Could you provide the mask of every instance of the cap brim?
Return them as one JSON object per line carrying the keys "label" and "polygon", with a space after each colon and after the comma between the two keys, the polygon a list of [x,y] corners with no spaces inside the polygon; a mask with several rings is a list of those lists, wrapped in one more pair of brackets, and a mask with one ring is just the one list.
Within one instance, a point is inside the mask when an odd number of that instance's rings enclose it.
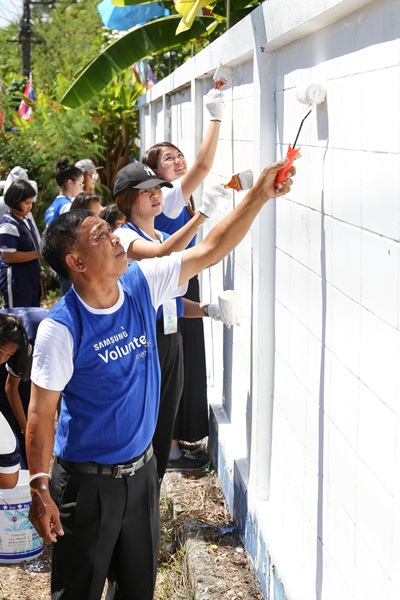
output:
{"label": "cap brim", "polygon": [[164,180],[163,180],[155,178],[154,179],[150,179],[144,182],[142,182],[136,185],[128,186],[126,187],[128,188],[130,187],[134,189],[151,189],[158,186],[161,187],[167,187],[172,188],[173,184]]}

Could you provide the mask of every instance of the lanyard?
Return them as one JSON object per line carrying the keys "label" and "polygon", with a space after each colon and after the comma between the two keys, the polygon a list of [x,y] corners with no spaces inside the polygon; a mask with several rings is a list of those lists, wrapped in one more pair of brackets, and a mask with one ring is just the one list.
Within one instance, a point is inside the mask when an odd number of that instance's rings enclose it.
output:
{"label": "lanyard", "polygon": [[162,236],[158,237],[158,240],[155,240],[149,236],[136,225],[131,222],[126,223],[126,224],[130,229],[134,231],[143,238],[154,243],[154,242],[158,243],[156,242],[162,243]]}

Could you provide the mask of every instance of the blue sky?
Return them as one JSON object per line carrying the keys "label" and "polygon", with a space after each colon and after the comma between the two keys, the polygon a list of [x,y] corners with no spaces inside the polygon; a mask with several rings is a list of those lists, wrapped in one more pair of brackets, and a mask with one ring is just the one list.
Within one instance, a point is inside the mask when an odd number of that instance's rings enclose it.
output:
{"label": "blue sky", "polygon": [[0,0],[0,27],[7,26],[11,21],[15,20],[19,20],[22,13],[22,7],[23,3],[22,0]]}

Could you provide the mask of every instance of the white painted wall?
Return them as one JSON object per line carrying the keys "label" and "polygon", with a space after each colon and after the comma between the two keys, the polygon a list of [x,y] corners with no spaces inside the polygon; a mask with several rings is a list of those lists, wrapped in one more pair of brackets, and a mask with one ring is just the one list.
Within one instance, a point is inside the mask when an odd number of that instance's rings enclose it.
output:
{"label": "white painted wall", "polygon": [[[305,122],[299,142],[303,151],[290,197],[269,202],[243,242],[223,263],[202,274],[203,298],[215,301],[221,288],[238,290],[243,308],[242,326],[229,329],[213,322],[205,322],[210,398],[213,408],[219,473],[231,510],[235,514],[267,598],[299,600],[398,600],[400,596],[400,481],[399,309],[400,291],[400,3],[396,0],[297,0],[269,0],[231,30],[148,92],[141,102],[143,150],[166,137],[181,147],[191,162],[208,123],[201,100],[211,86],[211,76],[220,59],[235,68],[232,84],[224,91],[226,107],[216,161],[207,182],[228,180],[231,174],[251,167],[257,176],[263,165],[281,156],[294,137],[307,108],[297,102],[294,89],[300,83],[323,80],[328,90],[327,102],[314,110]],[[242,199],[240,192],[211,220],[210,227]]]}

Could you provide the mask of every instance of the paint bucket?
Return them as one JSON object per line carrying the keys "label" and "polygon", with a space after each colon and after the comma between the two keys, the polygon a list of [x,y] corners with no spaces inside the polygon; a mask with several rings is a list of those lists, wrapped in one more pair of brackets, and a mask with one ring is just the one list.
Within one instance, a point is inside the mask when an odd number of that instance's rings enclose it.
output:
{"label": "paint bucket", "polygon": [[31,498],[29,488],[29,471],[20,469],[18,482],[15,488],[6,490],[0,489],[0,563],[11,563],[34,559],[41,554],[43,550],[43,541],[28,519],[28,515],[31,504]]}

